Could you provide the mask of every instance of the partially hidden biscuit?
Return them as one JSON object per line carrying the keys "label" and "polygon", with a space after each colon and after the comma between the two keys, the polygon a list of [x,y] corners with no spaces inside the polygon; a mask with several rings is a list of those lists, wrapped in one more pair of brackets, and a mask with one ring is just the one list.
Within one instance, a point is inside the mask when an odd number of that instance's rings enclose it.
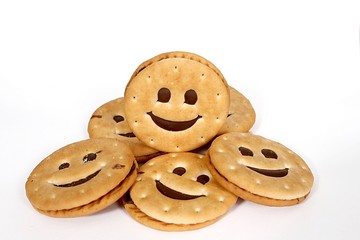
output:
{"label": "partially hidden biscuit", "polygon": [[208,164],[208,168],[214,177],[221,185],[241,198],[260,204],[271,206],[286,206],[298,204],[304,200],[310,192],[314,180],[312,172],[303,159],[291,150],[279,143],[251,133],[244,133],[232,132],[220,136],[215,139],[206,154],[205,160]]}
{"label": "partially hidden biscuit", "polygon": [[141,223],[152,228],[165,231],[182,231],[198,229],[209,225],[215,222],[228,211],[236,203],[237,197],[220,186],[213,178],[208,170],[204,161],[204,155],[186,152],[182,153],[169,153],[152,159],[148,161],[140,167],[138,178],[131,188],[127,197],[122,198],[124,207],[131,217]]}
{"label": "partially hidden biscuit", "polygon": [[128,143],[133,152],[135,157],[138,162],[143,162],[160,154],[159,151],[144,144],[136,137],[129,127],[125,117],[124,100],[121,96],[121,98],[117,98],[105,103],[95,110],[90,119],[88,123],[88,133],[90,138],[115,138],[122,141]]}
{"label": "partially hidden biscuit", "polygon": [[149,146],[165,152],[180,152],[193,150],[205,144],[213,138],[223,125],[227,117],[230,103],[228,85],[220,71],[210,62],[204,58],[191,53],[179,52],[172,52],[158,55],[140,65],[135,71],[127,85],[124,96],[125,102],[125,113],[129,126],[137,137],[143,142]]}
{"label": "partially hidden biscuit", "polygon": [[115,202],[122,197],[134,182],[137,175],[137,164],[135,158],[127,144],[114,139],[100,139],[89,139],[67,145],[52,153],[38,164],[31,173],[25,185],[26,194],[33,207],[41,213],[53,217],[76,217],[91,214],[101,210]]}
{"label": "partially hidden biscuit", "polygon": [[254,109],[250,101],[241,93],[233,87],[229,86],[230,94],[230,103],[229,112],[226,120],[224,124],[220,130],[219,129],[218,135],[221,135],[225,133],[232,132],[247,132],[251,129],[255,122],[256,114]]}

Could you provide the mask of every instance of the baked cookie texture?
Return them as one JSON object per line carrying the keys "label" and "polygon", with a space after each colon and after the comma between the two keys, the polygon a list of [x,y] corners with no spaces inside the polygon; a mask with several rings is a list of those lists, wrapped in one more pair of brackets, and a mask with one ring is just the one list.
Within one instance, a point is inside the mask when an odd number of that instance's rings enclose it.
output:
{"label": "baked cookie texture", "polygon": [[129,126],[137,137],[146,145],[164,152],[181,152],[193,150],[209,142],[218,132],[225,122],[227,117],[230,103],[229,89],[226,81],[218,69],[210,62],[204,58],[194,54],[181,52],[175,52],[162,54],[151,59],[140,65],[131,78],[125,90],[125,113]]}
{"label": "baked cookie texture", "polygon": [[304,201],[310,193],[314,180],[314,176],[305,161],[293,151],[282,144],[250,132],[256,120],[256,112],[249,99],[237,89],[229,85],[218,68],[208,60],[194,53],[175,51],[160,54],[145,61],[136,68],[127,84],[123,95],[104,103],[93,112],[86,127],[90,138],[69,144],[55,151],[38,163],[29,176],[25,184],[26,195],[33,207],[42,214],[53,217],[78,217],[95,213],[118,201],[131,218],[148,227],[163,231],[185,231],[199,229],[213,224],[225,216],[236,203],[238,198],[269,206],[291,206]]}
{"label": "baked cookie texture", "polygon": [[156,156],[161,154],[159,151],[146,145],[139,140],[131,130],[128,125],[127,121],[125,117],[125,107],[124,98],[120,97],[109,101],[105,103],[96,109],[92,115],[88,123],[88,133],[90,138],[115,138],[122,141],[127,143],[130,147],[135,157],[138,162],[143,162]]}
{"label": "baked cookie texture", "polygon": [[258,135],[247,133],[232,132],[220,136],[214,140],[206,154],[205,160],[208,164],[208,168],[215,178],[221,185],[241,198],[261,204],[273,206],[284,206],[293,205],[302,202],[310,192],[314,179],[313,175],[310,169],[302,158],[294,152],[281,144]]}
{"label": "baked cookie texture", "polygon": [[217,135],[221,135],[225,133],[234,132],[249,132],[253,126],[255,122],[256,118],[256,113],[251,103],[248,98],[247,98],[241,93],[233,87],[229,86],[230,97],[230,101],[229,112],[227,116],[226,120],[224,124],[217,134]]}
{"label": "baked cookie texture", "polygon": [[52,153],[38,164],[30,174],[25,185],[26,193],[29,200],[35,209],[44,214],[54,217],[74,217],[91,214],[101,210],[106,207],[115,202],[126,192],[135,181],[137,174],[137,164],[134,156],[128,145],[115,139],[97,138],[99,139],[89,139],[67,145]]}
{"label": "baked cookie texture", "polygon": [[162,230],[169,231],[187,230],[200,228],[209,225],[216,221],[222,216],[236,203],[237,197],[225,189],[215,181],[207,168],[204,159],[204,155],[186,152],[181,153],[171,153],[154,158],[150,160],[140,167],[138,177],[136,181],[130,189],[128,198],[123,203],[125,208],[133,218],[145,225]]}

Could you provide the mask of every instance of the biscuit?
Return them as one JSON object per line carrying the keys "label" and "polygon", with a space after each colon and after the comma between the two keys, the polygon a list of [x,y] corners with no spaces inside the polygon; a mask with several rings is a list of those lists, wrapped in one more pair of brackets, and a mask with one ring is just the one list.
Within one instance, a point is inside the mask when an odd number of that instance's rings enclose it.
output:
{"label": "biscuit", "polygon": [[219,131],[217,135],[221,135],[225,133],[232,132],[247,132],[251,129],[255,122],[256,114],[254,109],[250,101],[241,93],[234,88],[229,85],[230,95],[230,103],[229,112],[226,121],[222,127]]}
{"label": "biscuit", "polygon": [[135,158],[127,144],[115,139],[103,139],[102,138],[85,140],[73,143],[63,147],[49,155],[36,166],[29,176],[25,185],[26,194],[30,202],[35,209],[44,214],[53,217],[76,217],[91,214],[101,210],[115,202],[122,197],[135,181],[137,174],[137,164]]}
{"label": "biscuit", "polygon": [[160,154],[159,151],[144,144],[136,137],[129,127],[125,117],[124,103],[124,99],[121,97],[110,101],[105,103],[95,110],[90,119],[88,123],[88,133],[90,138],[115,138],[122,141],[128,143],[133,152],[135,157],[138,162],[143,162]]}
{"label": "biscuit", "polygon": [[224,124],[227,117],[230,103],[228,86],[223,76],[215,66],[204,58],[191,53],[179,52],[172,52],[158,55],[140,65],[135,71],[127,85],[124,96],[125,102],[125,113],[129,126],[137,137],[148,146],[166,152],[180,152],[193,150],[205,144],[213,138]]}
{"label": "biscuit", "polygon": [[143,224],[152,228],[165,231],[181,231],[198,229],[209,225],[215,222],[225,214],[237,202],[237,196],[229,192],[219,185],[213,178],[208,170],[204,161],[204,155],[186,152],[181,153],[169,153],[152,159],[148,161],[140,167],[138,178],[131,188],[127,197],[122,198],[124,207],[131,217]]}
{"label": "biscuit", "polygon": [[291,150],[279,143],[251,133],[246,133],[232,132],[220,136],[215,139],[206,154],[205,159],[208,165],[208,168],[214,177],[221,185],[241,198],[260,204],[271,206],[287,206],[297,204],[301,202],[307,197],[310,192],[314,179],[312,172],[303,159]]}

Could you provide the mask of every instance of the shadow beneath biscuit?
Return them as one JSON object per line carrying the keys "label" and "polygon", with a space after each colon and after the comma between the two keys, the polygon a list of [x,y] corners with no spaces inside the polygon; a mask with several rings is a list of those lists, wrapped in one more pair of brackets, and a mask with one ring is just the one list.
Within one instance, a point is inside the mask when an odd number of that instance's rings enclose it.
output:
{"label": "shadow beneath biscuit", "polygon": [[241,198],[238,198],[237,201],[232,207],[229,211],[230,212],[232,212],[233,211],[245,202],[245,200]]}
{"label": "shadow beneath biscuit", "polygon": [[204,145],[200,147],[190,151],[191,152],[193,153],[204,154],[202,155],[206,154],[207,151],[210,147],[213,140],[213,139]]}

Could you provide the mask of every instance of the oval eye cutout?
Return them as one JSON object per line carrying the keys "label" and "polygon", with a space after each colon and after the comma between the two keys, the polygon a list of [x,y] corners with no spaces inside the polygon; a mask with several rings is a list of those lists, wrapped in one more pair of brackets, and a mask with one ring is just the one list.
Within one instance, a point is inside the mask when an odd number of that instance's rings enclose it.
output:
{"label": "oval eye cutout", "polygon": [[117,123],[118,123],[125,120],[123,116],[119,115],[115,115],[113,118],[113,120]]}
{"label": "oval eye cutout", "polygon": [[70,165],[70,164],[66,162],[67,163],[63,163],[59,166],[59,170],[61,170],[69,167]]}
{"label": "oval eye cutout", "polygon": [[197,101],[197,95],[195,91],[191,89],[189,90],[187,90],[184,95],[185,103],[192,105],[194,105]]}
{"label": "oval eye cutout", "polygon": [[173,171],[173,173],[178,175],[181,176],[186,172],[186,169],[182,167],[176,167]]}
{"label": "oval eye cutout", "polygon": [[95,153],[90,153],[86,155],[83,157],[83,162],[86,163],[90,161],[92,161],[96,159],[97,158],[97,154]]}
{"label": "oval eye cutout", "polygon": [[267,158],[271,158],[276,159],[278,158],[277,154],[272,150],[268,149],[262,149],[261,151],[263,155]]}
{"label": "oval eye cutout", "polygon": [[209,176],[203,174],[203,175],[198,176],[197,178],[197,182],[198,182],[204,185],[205,184],[208,182],[209,182],[210,179]]}
{"label": "oval eye cutout", "polygon": [[253,156],[253,152],[249,149],[245,147],[239,147],[239,149],[240,153],[244,156]]}
{"label": "oval eye cutout", "polygon": [[171,97],[171,93],[169,89],[167,88],[161,88],[158,92],[158,101],[164,103],[169,102],[169,101]]}

